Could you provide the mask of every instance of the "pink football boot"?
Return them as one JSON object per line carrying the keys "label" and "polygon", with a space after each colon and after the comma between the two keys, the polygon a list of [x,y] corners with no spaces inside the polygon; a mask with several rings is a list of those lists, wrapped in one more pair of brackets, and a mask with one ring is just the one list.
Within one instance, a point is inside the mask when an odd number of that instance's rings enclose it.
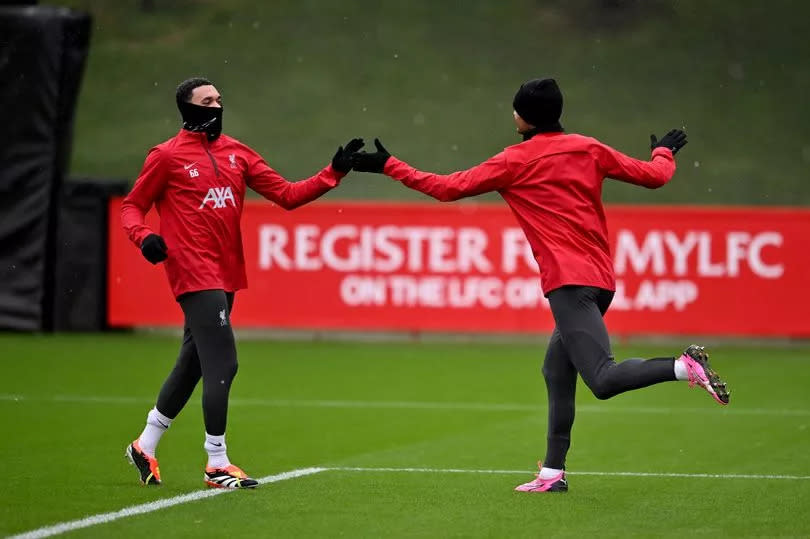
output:
{"label": "pink football boot", "polygon": [[690,388],[697,384],[704,389],[721,405],[727,405],[729,402],[729,392],[724,381],[722,381],[718,374],[711,369],[708,360],[708,356],[703,346],[695,345],[691,345],[684,352],[680,358],[686,366]]}
{"label": "pink football boot", "polygon": [[[536,475],[536,477],[533,481],[519,485],[513,490],[521,492],[568,492],[568,486],[565,475],[565,471],[563,470],[555,477],[548,479],[541,479],[539,471]],[[542,463],[538,461],[538,468],[542,470]]]}

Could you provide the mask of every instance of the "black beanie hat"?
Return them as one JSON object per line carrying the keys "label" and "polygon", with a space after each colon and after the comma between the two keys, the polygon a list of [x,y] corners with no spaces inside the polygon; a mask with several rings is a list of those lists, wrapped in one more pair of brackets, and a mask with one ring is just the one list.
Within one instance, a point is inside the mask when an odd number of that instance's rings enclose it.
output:
{"label": "black beanie hat", "polygon": [[513,108],[526,122],[538,128],[538,132],[547,131],[562,131],[559,121],[562,112],[563,100],[562,94],[555,80],[550,79],[533,79],[522,84],[515,95],[513,102]]}

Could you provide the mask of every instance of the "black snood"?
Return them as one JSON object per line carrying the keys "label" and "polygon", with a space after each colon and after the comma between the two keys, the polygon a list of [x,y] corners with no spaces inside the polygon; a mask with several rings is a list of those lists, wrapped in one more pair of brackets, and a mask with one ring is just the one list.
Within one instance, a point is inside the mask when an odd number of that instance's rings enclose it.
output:
{"label": "black snood", "polygon": [[181,102],[177,104],[183,120],[183,128],[193,132],[205,132],[209,141],[213,141],[217,139],[221,133],[222,129],[222,121],[223,107],[209,107],[193,104],[189,102]]}

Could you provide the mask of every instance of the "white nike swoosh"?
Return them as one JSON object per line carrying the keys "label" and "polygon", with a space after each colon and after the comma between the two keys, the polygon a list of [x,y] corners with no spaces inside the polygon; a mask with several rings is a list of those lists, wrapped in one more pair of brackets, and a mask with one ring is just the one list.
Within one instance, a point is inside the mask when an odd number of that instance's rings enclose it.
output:
{"label": "white nike swoosh", "polygon": [[186,165],[184,165],[183,169],[187,170],[196,164],[196,162]]}

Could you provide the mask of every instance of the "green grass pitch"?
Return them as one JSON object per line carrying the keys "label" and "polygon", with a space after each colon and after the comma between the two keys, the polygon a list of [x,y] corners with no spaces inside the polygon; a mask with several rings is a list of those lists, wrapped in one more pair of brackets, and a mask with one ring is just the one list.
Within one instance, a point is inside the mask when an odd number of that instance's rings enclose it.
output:
{"label": "green grass pitch", "polygon": [[[513,493],[513,486],[530,479],[536,462],[544,454],[546,395],[539,369],[545,347],[541,344],[288,342],[249,340],[239,341],[240,371],[233,386],[228,433],[229,457],[255,477],[271,478],[256,490],[201,498],[204,455],[199,391],[165,436],[158,452],[164,485],[143,488],[122,455],[125,447],[137,434],[180,344],[173,337],[126,335],[78,336],[0,335],[3,488],[0,492],[0,535],[14,535],[101,514],[91,525],[68,532],[71,537],[211,537],[227,535],[266,537],[563,537],[810,536],[810,348],[710,347],[714,367],[729,381],[732,404],[723,409],[702,392],[681,383],[664,384],[599,402],[581,384],[578,394],[578,415],[568,460],[570,493],[552,495]],[[673,355],[678,349],[641,345],[615,348],[618,358]],[[323,470],[287,479],[277,474],[314,467]],[[127,515],[150,501],[147,513]]]}

